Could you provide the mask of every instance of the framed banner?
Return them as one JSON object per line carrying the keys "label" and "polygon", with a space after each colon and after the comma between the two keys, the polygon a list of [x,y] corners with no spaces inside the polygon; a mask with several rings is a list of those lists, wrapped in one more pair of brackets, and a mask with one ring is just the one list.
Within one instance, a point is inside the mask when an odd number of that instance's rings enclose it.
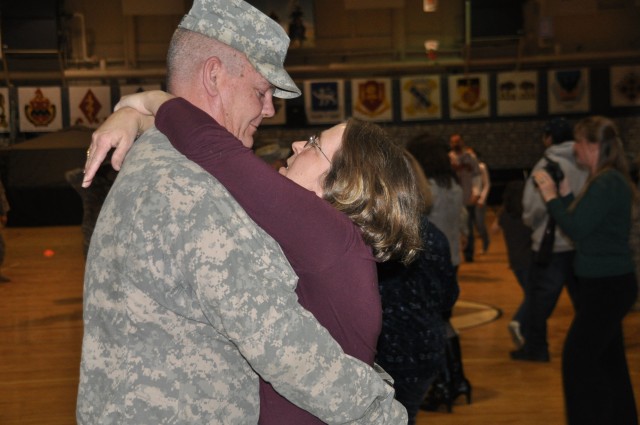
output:
{"label": "framed banner", "polygon": [[616,66],[610,68],[610,87],[611,105],[615,107],[625,107],[640,106],[640,66]]}
{"label": "framed banner", "polygon": [[62,129],[62,112],[61,91],[61,87],[18,87],[19,128],[21,132],[52,132]]}
{"label": "framed banner", "polygon": [[590,108],[589,70],[586,68],[578,68],[574,69],[552,70],[548,71],[548,108],[550,114],[558,114],[588,112]]}
{"label": "framed banner", "polygon": [[69,110],[70,122],[71,126],[80,125],[92,128],[96,128],[105,121],[112,111],[111,100],[111,88],[108,86],[71,86],[69,89]]}
{"label": "framed banner", "polygon": [[400,78],[401,110],[401,117],[402,121],[421,120],[438,119],[442,118],[442,108],[441,77],[436,75],[429,76],[411,76]]}
{"label": "framed banner", "polygon": [[351,81],[352,103],[352,116],[365,120],[372,121],[393,121],[391,78],[372,78],[370,79],[355,79]]}
{"label": "framed banner", "polygon": [[308,80],[303,83],[305,109],[307,120],[309,124],[317,124],[336,123],[345,120],[344,80]]}
{"label": "framed banner", "polygon": [[0,133],[8,133],[10,130],[11,116],[11,112],[9,94],[9,89],[6,87],[0,87]]}
{"label": "framed banner", "polygon": [[467,118],[486,117],[490,116],[488,78],[488,74],[468,74],[466,75],[459,75],[449,76],[449,106],[450,118],[454,119]]}
{"label": "framed banner", "polygon": [[529,115],[536,115],[538,112],[538,91],[539,87],[538,80],[538,74],[534,71],[527,71],[525,72],[505,72],[497,74],[496,94],[497,102],[497,115],[502,116]]}

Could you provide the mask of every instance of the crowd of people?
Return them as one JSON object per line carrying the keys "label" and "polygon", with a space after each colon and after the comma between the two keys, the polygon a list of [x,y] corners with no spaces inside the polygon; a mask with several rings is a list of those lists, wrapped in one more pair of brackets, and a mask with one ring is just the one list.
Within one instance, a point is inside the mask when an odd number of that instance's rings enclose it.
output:
{"label": "crowd of people", "polygon": [[[458,273],[462,263],[476,260],[476,231],[481,255],[491,250],[485,215],[491,183],[488,167],[460,133],[451,134],[448,145],[429,133],[405,142],[393,140],[380,126],[353,118],[291,144],[290,157],[253,152],[253,138],[263,118],[274,115],[273,97],[292,98],[301,93],[283,67],[289,39],[279,25],[244,1],[196,0],[174,34],[169,50],[167,92],[154,91],[123,97],[110,117],[94,134],[80,186],[91,187],[112,148],[109,166],[119,171],[85,236],[88,243],[84,290],[84,331],[77,408],[77,423],[211,423],[310,424],[321,423],[414,424],[419,410],[451,409],[458,396],[472,402],[472,385],[465,375],[459,333],[450,322],[459,292]],[[587,117],[571,127],[567,120],[554,119],[544,129],[545,154],[527,179],[507,184],[493,230],[503,229],[511,268],[524,296],[508,327],[516,346],[512,360],[549,362],[546,323],[564,286],[568,288],[576,312],[561,357],[568,424],[638,424],[625,354],[621,320],[637,298],[634,260],[629,242],[636,191],[615,124],[605,117]]]}

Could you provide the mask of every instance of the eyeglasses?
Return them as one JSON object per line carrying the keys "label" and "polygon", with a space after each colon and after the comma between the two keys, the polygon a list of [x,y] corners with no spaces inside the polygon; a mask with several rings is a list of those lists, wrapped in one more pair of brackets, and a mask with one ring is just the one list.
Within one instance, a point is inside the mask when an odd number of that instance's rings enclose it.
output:
{"label": "eyeglasses", "polygon": [[318,135],[312,135],[312,137],[311,135],[306,143],[305,142],[304,149],[305,149],[309,147],[313,147],[317,148],[320,152],[327,160],[331,165],[331,161],[328,157],[323,151],[318,143],[319,137]]}

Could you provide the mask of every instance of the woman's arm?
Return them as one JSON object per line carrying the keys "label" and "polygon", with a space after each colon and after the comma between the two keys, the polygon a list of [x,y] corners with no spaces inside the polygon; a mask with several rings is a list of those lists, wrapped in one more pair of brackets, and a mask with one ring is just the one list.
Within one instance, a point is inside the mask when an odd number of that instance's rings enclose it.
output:
{"label": "woman's arm", "polygon": [[183,99],[175,99],[162,104],[156,117],[156,127],[166,135],[177,150],[202,167],[221,182],[257,224],[270,234],[282,247],[293,267],[307,270],[324,268],[344,252],[348,239],[358,235],[348,229],[353,227],[348,218],[334,208],[327,202],[278,173],[246,147],[235,137],[204,112]]}
{"label": "woman's arm", "polygon": [[587,190],[573,210],[568,208],[572,197],[571,193],[566,197],[552,199],[547,205],[550,213],[565,233],[576,242],[580,242],[591,235],[593,231],[605,221],[612,205],[624,196],[622,182],[618,183],[612,173],[608,172],[592,181]]}
{"label": "woman's arm", "polygon": [[127,107],[135,109],[143,115],[156,116],[158,110],[163,103],[176,97],[169,93],[159,90],[153,90],[125,96],[123,96],[114,108],[114,112],[122,108]]}

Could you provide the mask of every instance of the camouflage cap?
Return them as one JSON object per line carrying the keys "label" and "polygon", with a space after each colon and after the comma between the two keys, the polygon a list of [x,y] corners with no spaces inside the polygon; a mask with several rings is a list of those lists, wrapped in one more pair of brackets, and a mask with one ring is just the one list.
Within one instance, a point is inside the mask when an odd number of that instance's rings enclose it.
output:
{"label": "camouflage cap", "polygon": [[224,43],[245,54],[249,61],[263,77],[275,87],[274,96],[282,98],[292,98],[300,96],[301,92],[286,71],[283,65],[289,44],[289,38],[280,25],[257,9],[242,0],[194,0],[192,8],[183,18],[178,27],[199,33]]}

